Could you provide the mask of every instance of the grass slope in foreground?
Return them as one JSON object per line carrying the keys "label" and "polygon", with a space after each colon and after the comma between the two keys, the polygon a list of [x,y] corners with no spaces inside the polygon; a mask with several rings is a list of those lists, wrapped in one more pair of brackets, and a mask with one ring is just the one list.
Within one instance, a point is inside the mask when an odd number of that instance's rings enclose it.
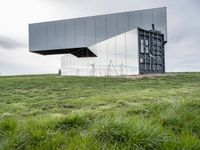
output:
{"label": "grass slope in foreground", "polygon": [[138,79],[114,78],[64,77],[55,75],[33,76],[5,77],[0,77],[0,150],[23,149],[39,149],[43,150],[66,149],[94,150],[97,149],[136,149],[141,150],[145,149],[176,150],[200,150],[200,73],[183,73],[170,76]]}

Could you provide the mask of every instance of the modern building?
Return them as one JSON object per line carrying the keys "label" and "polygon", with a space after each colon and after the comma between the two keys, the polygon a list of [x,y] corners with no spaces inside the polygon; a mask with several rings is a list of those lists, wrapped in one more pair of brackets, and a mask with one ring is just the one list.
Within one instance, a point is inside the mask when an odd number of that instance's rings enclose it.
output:
{"label": "modern building", "polygon": [[40,23],[29,24],[29,46],[30,52],[36,53],[44,55],[67,54],[61,58],[61,69],[62,75],[98,76],[117,75],[134,75],[150,73],[165,73],[165,46],[167,39],[167,20],[166,7],[162,8],[157,8],[145,10],[134,11],[111,14],[88,17],[63,20]]}

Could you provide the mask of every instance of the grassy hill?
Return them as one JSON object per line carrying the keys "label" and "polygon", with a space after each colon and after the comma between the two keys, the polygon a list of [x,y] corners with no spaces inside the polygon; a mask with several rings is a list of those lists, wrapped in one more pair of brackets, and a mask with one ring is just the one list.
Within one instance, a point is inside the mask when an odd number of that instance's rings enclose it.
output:
{"label": "grassy hill", "polygon": [[91,150],[100,149],[130,149],[147,150],[151,149],[170,150],[200,150],[200,73],[178,73],[172,76],[154,77],[147,77],[139,79],[118,78],[78,77],[62,77],[55,75],[27,76],[9,77],[0,77],[0,150],[25,149],[42,149],[40,150],[69,149]]}

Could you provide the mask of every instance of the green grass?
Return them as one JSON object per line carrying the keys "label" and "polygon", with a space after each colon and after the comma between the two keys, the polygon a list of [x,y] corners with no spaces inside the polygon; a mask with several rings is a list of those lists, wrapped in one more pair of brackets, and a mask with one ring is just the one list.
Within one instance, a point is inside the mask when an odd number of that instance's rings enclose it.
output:
{"label": "green grass", "polygon": [[106,77],[102,78],[98,77],[62,77],[55,75],[27,76],[5,77],[0,77],[0,150],[10,150],[14,149],[18,150],[25,149],[32,150],[39,149],[43,150],[66,149],[75,150],[79,149],[88,150],[111,149],[115,150],[124,149],[149,150],[153,149],[160,150],[200,150],[200,73],[177,73],[172,76],[154,77],[146,77],[139,79],[117,78]]}

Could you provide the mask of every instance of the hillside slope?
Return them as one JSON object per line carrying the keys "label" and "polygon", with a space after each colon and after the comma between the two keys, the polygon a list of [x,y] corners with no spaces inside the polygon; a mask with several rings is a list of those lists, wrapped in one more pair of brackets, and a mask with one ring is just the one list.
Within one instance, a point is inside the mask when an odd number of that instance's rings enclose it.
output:
{"label": "hillside slope", "polygon": [[58,149],[79,149],[83,150],[108,149],[147,149],[174,150],[178,149],[193,150],[200,150],[200,73],[178,73],[173,76],[155,77],[147,77],[139,79],[116,78],[80,77],[62,77],[55,75],[27,76],[9,77],[0,77],[0,149],[42,149],[51,150]]}

